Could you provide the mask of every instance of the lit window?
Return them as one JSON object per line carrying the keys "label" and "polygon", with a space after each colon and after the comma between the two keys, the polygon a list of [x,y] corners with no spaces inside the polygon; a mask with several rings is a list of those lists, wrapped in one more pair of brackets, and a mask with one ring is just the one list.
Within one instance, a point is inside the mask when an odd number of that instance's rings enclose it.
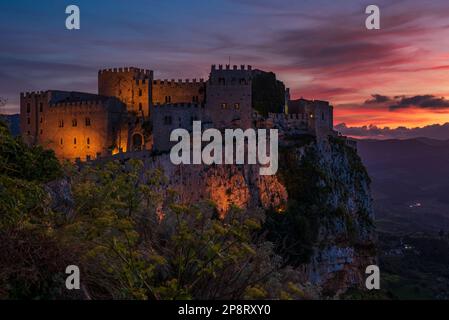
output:
{"label": "lit window", "polygon": [[91,126],[91,122],[90,118],[85,118],[85,125],[87,126]]}
{"label": "lit window", "polygon": [[222,109],[227,109],[227,103],[222,103],[221,106]]}
{"label": "lit window", "polygon": [[72,126],[75,127],[77,126],[77,121],[78,120],[74,119],[72,121]]}
{"label": "lit window", "polygon": [[235,103],[234,108],[237,110],[241,109],[240,108],[240,104],[239,103]]}

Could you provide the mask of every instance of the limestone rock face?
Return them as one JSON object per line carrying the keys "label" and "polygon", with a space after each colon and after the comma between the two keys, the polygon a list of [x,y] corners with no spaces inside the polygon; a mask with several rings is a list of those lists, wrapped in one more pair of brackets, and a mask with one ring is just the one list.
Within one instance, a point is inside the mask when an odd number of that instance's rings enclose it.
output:
{"label": "limestone rock face", "polygon": [[176,166],[172,165],[168,155],[162,155],[153,160],[146,163],[146,168],[157,168],[162,169],[168,180],[166,187],[176,191],[179,196],[179,201],[187,203],[194,203],[201,200],[210,199],[216,204],[218,211],[222,217],[232,205],[245,209],[260,208],[264,209],[273,208],[279,208],[287,203],[288,197],[287,192],[285,188],[279,180],[277,176],[260,176],[258,167],[254,165],[182,165]]}
{"label": "limestone rock face", "polygon": [[[362,163],[355,150],[348,147],[335,137],[329,140],[312,141],[308,143],[281,142],[289,156],[287,160],[281,157],[279,166],[283,166],[282,161],[294,161],[294,165],[280,170],[276,176],[259,176],[258,166],[240,165],[190,165],[172,166],[168,155],[163,155],[148,163],[147,167],[161,167],[168,178],[168,187],[177,191],[182,202],[193,203],[200,200],[211,199],[216,205],[221,216],[225,215],[231,205],[249,209],[274,210],[282,215],[290,198],[301,204],[307,202],[308,208],[318,208],[317,217],[318,225],[317,234],[309,261],[301,265],[297,269],[303,281],[315,287],[319,287],[322,293],[328,296],[339,295],[351,287],[363,288],[366,266],[376,263],[375,252],[375,231],[373,221],[373,210],[369,184],[370,180]],[[289,182],[289,178],[302,175],[306,176],[309,175],[310,185],[298,190],[293,183]],[[312,166],[313,172],[307,172]]]}

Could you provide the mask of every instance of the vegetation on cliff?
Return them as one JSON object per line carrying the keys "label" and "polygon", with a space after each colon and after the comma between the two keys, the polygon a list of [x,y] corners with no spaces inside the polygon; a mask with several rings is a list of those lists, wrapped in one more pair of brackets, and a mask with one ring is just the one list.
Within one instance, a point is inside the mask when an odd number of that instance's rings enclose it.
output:
{"label": "vegetation on cliff", "polygon": [[[132,160],[122,163],[113,161],[95,164],[85,164],[80,168],[67,164],[61,167],[52,152],[37,148],[30,148],[10,136],[5,126],[1,126],[0,163],[0,298],[67,299],[77,298],[88,299],[240,299],[245,298],[298,299],[317,296],[314,290],[307,287],[295,268],[308,262],[322,239],[323,228],[329,232],[335,232],[327,224],[344,217],[346,234],[351,226],[355,231],[355,241],[360,238],[360,222],[343,205],[337,208],[328,201],[337,191],[341,203],[354,196],[344,183],[338,187],[343,178],[337,174],[334,180],[329,173],[331,166],[323,163],[322,154],[311,137],[294,140],[293,146],[281,149],[279,175],[289,192],[289,202],[284,213],[255,210],[250,211],[232,207],[223,219],[219,218],[214,204],[206,200],[190,205],[180,202],[177,194],[166,187],[164,173],[158,170],[145,168],[141,161]],[[65,268],[69,265],[80,266],[82,290],[69,291],[65,289]],[[360,175],[359,188],[364,189],[362,172],[356,173],[346,183],[358,185],[354,179]],[[335,153],[349,161],[357,161],[339,150]]]}
{"label": "vegetation on cliff", "polygon": [[[214,205],[208,202],[187,206],[176,201],[176,195],[169,190],[161,190],[164,175],[157,170],[145,171],[140,161],[132,160],[125,163],[111,162],[96,166],[86,166],[81,169],[66,165],[61,179],[62,169],[52,153],[36,148],[29,148],[19,140],[11,138],[3,126],[0,159],[3,170],[0,178],[0,298],[51,299],[55,298],[132,299],[185,299],[304,298],[304,293],[287,268],[280,268],[280,258],[272,251],[272,244],[259,235],[264,216],[233,208],[223,220],[217,217]],[[65,289],[65,268],[69,265],[80,266],[82,290],[69,291]],[[70,199],[70,204],[63,210],[54,205],[55,190],[63,198]],[[56,178],[51,184],[54,190],[49,192],[47,182]]]}

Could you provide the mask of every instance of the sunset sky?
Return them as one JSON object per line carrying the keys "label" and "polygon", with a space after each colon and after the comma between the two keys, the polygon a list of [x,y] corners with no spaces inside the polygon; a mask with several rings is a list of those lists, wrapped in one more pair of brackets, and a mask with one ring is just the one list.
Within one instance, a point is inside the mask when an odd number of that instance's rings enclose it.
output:
{"label": "sunset sky", "polygon": [[[132,66],[154,69],[156,78],[207,78],[211,64],[227,64],[230,55],[231,64],[249,64],[256,68],[272,71],[291,89],[293,97],[329,100],[335,107],[335,122],[341,129],[367,126],[364,130],[402,127],[413,128],[449,122],[449,0],[422,1],[408,0],[401,1],[359,0],[333,1],[307,0],[238,0],[114,1],[12,1],[0,0],[0,96],[8,98],[8,102],[1,112],[18,113],[19,92],[26,91],[57,89],[96,92],[97,70],[106,67]],[[76,3],[81,9],[81,31],[65,30],[65,6]],[[365,30],[365,7],[370,4],[377,4],[381,10],[381,30]]]}

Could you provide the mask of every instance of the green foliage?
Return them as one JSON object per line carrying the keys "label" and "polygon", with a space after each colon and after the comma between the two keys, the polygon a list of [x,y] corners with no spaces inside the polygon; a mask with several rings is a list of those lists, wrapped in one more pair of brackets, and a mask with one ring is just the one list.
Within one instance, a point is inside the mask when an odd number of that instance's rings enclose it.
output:
{"label": "green foliage", "polygon": [[0,174],[8,176],[12,178],[25,179],[23,180],[44,182],[53,180],[61,176],[62,171],[59,163],[55,156],[53,151],[49,150],[44,150],[41,146],[31,147],[26,146],[21,139],[12,137],[6,124],[0,121]]}
{"label": "green foliage", "polygon": [[40,147],[28,147],[18,138],[13,138],[5,124],[0,121],[0,298],[19,299],[23,298],[48,299],[66,296],[59,285],[63,279],[66,263],[64,251],[59,247],[52,233],[52,226],[54,219],[54,213],[50,207],[49,197],[42,183],[59,177],[62,171],[60,165],[52,152],[44,150]]}
{"label": "green foliage", "polygon": [[329,189],[319,183],[320,179],[326,178],[318,165],[318,159],[312,144],[304,156],[299,161],[295,146],[280,149],[280,160],[279,177],[287,189],[289,196],[289,201],[287,209],[284,213],[280,213],[270,210],[266,212],[267,216],[264,228],[268,233],[268,239],[275,243],[276,252],[281,255],[285,259],[285,263],[297,266],[308,262],[313,252],[313,247],[317,239],[318,230],[321,218],[324,213],[329,210],[325,205],[325,197],[329,193]]}
{"label": "green foliage", "polygon": [[268,73],[264,72],[264,73],[255,74],[252,80],[252,108],[256,110],[261,114],[266,116],[270,113],[278,113],[282,112],[282,109],[285,104],[285,87],[282,82],[278,81],[274,73]]}
{"label": "green foliage", "polygon": [[141,299],[234,299],[251,296],[250,289],[256,286],[263,288],[268,279],[272,279],[278,267],[271,245],[258,237],[257,232],[261,226],[261,217],[250,215],[234,207],[223,220],[215,218],[215,208],[209,203],[201,203],[194,206],[186,206],[176,201],[176,194],[169,191],[164,196],[164,178],[161,172],[155,171],[144,172],[141,161],[132,161],[124,165],[117,162],[108,163],[103,167],[86,167],[78,174],[72,177],[76,215],[60,232],[62,242],[68,247],[75,245],[83,253],[81,258],[86,274],[86,285],[92,297],[99,298]]}

